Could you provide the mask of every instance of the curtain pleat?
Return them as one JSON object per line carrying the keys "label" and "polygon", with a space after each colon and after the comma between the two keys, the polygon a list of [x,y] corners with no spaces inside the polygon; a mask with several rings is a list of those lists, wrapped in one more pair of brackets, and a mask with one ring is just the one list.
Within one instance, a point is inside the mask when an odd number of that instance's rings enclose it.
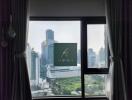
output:
{"label": "curtain pleat", "polygon": [[14,62],[13,61],[13,54],[14,50],[13,52],[14,49],[12,48],[13,46],[12,41],[13,43],[12,39],[9,39],[8,34],[8,29],[9,25],[10,21],[9,23],[10,9],[9,10],[10,6],[10,2],[9,4],[8,0],[0,0],[0,100],[10,100],[11,96],[12,84],[12,72],[13,74],[12,66]]}
{"label": "curtain pleat", "polygon": [[26,60],[24,55],[26,44],[27,26],[28,14],[28,0],[0,0],[0,100],[32,100],[31,95],[29,80],[28,76]]}
{"label": "curtain pleat", "polygon": [[[12,100],[30,100],[32,99],[31,95],[29,79],[27,70],[27,66],[25,57],[24,52],[25,54],[26,44],[27,27],[28,14],[27,16],[28,6],[28,0],[12,0],[12,11],[13,9],[12,16],[13,20],[12,25],[16,33],[15,44],[14,43],[15,47],[15,55],[14,59],[15,67],[14,73],[15,72],[13,77],[15,78],[13,80],[14,84],[12,98]],[[17,84],[17,88],[16,86]]]}
{"label": "curtain pleat", "polygon": [[127,21],[129,16],[128,17],[129,11],[129,10],[127,6],[126,7],[126,3],[127,5],[129,0],[107,0],[107,17],[108,33],[109,46],[110,50],[111,62],[110,70],[112,68],[114,69],[111,70],[113,75],[112,76],[112,86],[111,84],[112,89],[111,92],[112,92],[111,96],[111,100],[128,100],[128,92],[127,83],[128,79],[127,76],[127,72],[129,72],[128,67],[129,64],[128,59],[128,55],[130,55],[131,54],[127,53],[129,51],[128,40],[127,40],[129,36],[128,35],[128,24],[129,22]]}
{"label": "curtain pleat", "polygon": [[132,0],[129,0],[126,4],[127,6],[126,11],[127,9],[128,14],[127,12],[127,17],[125,23],[126,21],[125,25],[127,25],[127,31],[128,37],[126,37],[126,38],[128,42],[128,44],[127,44],[129,48],[128,47],[129,51],[127,53],[128,56],[129,54],[128,60],[127,58],[128,62],[128,70],[126,71],[128,71],[127,75],[128,79],[127,83],[128,87],[128,94],[129,92],[128,96],[128,100],[131,100],[132,98]]}
{"label": "curtain pleat", "polygon": [[[30,90],[29,92],[30,88],[29,84],[26,83],[29,83],[29,80],[27,76],[28,72],[27,71],[26,62],[24,54],[22,55],[16,55],[15,58],[15,64],[16,68],[14,72],[16,73],[14,73],[14,77],[13,81],[14,79],[13,89],[14,89],[12,93],[13,93],[12,96],[12,100],[18,100],[19,97],[19,100],[32,100],[31,98],[31,94]],[[19,69],[18,67],[19,65]],[[19,74],[19,78],[18,76]]]}

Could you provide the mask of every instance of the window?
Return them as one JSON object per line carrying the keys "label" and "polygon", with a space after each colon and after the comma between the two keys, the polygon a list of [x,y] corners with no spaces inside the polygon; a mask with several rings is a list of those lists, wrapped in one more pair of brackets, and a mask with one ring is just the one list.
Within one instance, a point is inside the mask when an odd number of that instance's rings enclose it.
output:
{"label": "window", "polygon": [[[80,21],[30,21],[29,29],[28,48],[27,47],[28,55],[27,60],[31,59],[31,63],[29,72],[32,94],[33,97],[54,96],[81,96],[81,79],[80,52]],[[30,54],[29,56],[29,52],[30,50]]]}
{"label": "window", "polygon": [[105,41],[106,37],[105,39],[106,35],[105,37],[106,33],[105,35],[105,24],[87,24],[87,48],[88,56],[87,58],[88,62],[87,66],[88,64],[88,68],[104,68],[108,67],[106,65],[106,57],[107,59],[106,55],[107,57],[106,53],[107,54],[106,50],[107,52]]}
{"label": "window", "polygon": [[82,41],[81,46],[82,44],[82,59],[81,59],[83,67],[84,79],[83,77],[84,83],[84,95],[85,97],[96,96],[106,96],[107,92],[106,85],[106,80],[108,72],[108,53],[107,42],[106,33],[105,22],[105,18],[91,18],[89,19],[84,19],[82,22],[82,38],[81,36]]}
{"label": "window", "polygon": [[[87,56],[88,54],[87,59],[87,66],[88,70],[91,69],[97,69],[101,70],[101,68],[105,68],[109,67],[107,65],[107,52],[106,35],[105,24],[87,24]],[[98,74],[91,75],[87,75],[89,74],[85,75],[85,94],[86,96],[93,95],[106,95],[105,84],[106,78],[107,76],[103,74],[104,75],[96,75]]]}
{"label": "window", "polygon": [[33,98],[38,98],[61,97],[69,97],[67,98],[74,97],[90,97],[101,96],[106,97],[106,89],[105,85],[106,77],[108,72],[107,61],[107,54],[105,32],[105,18],[98,18],[73,18],[73,20],[69,18],[65,20],[65,18],[49,18],[45,18],[40,20],[32,19],[29,24],[29,30],[27,48],[26,52],[28,69],[29,76],[30,80],[30,84]]}
{"label": "window", "polygon": [[85,96],[105,96],[106,95],[106,91],[105,86],[106,77],[103,73],[103,75],[92,74],[94,75],[85,75]]}

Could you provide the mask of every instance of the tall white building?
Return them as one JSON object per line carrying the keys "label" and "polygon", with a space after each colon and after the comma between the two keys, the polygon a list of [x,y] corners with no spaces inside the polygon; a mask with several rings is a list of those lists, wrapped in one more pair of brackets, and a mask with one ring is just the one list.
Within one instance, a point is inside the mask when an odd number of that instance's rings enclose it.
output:
{"label": "tall white building", "polygon": [[31,78],[31,52],[32,50],[29,44],[27,44],[26,51],[26,58],[28,71],[29,79]]}
{"label": "tall white building", "polygon": [[36,59],[36,84],[39,84],[40,72],[40,56],[38,55]]}
{"label": "tall white building", "polygon": [[33,50],[32,49],[31,56],[31,76],[30,81],[31,79],[31,83],[36,85],[39,84],[40,72],[40,57],[38,53]]}

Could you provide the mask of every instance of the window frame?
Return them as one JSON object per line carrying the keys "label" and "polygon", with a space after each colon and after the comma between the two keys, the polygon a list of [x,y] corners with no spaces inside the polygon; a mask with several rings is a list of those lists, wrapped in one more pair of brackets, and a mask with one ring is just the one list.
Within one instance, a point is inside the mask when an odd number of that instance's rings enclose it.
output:
{"label": "window frame", "polygon": [[[106,64],[107,68],[99,68],[101,69],[97,68],[88,68],[88,67],[87,63],[88,64],[87,60],[88,62],[87,58],[88,54],[87,53],[87,25],[90,24],[106,24],[106,18],[104,17],[95,17],[97,18],[91,17],[93,18],[87,18],[83,19],[82,26],[81,44],[82,48],[81,46],[82,53],[81,51],[82,61],[80,62],[84,63],[81,65],[84,66],[84,73],[87,74],[108,74],[109,70],[108,64]],[[108,57],[107,60],[108,62]],[[108,49],[108,46],[107,47]]]}
{"label": "window frame", "polygon": [[[99,69],[95,68],[87,68],[87,59],[86,61],[87,57],[87,24],[105,24],[106,22],[106,18],[105,16],[95,17],[97,16],[80,17],[82,16],[78,17],[41,17],[31,16],[29,20],[32,21],[80,21],[80,30],[81,28],[80,36],[81,48],[80,46],[81,50],[81,81],[82,95],[80,96],[49,96],[43,97],[33,98],[33,100],[44,100],[48,99],[51,100],[58,99],[62,99],[62,98],[66,100],[68,99],[85,100],[109,100],[108,97],[104,96],[92,96],[86,97],[85,94],[85,87],[84,83],[85,83],[84,79],[84,75],[93,74],[108,74],[109,68],[110,67],[106,68],[103,68]],[[85,67],[82,67],[83,66]]]}

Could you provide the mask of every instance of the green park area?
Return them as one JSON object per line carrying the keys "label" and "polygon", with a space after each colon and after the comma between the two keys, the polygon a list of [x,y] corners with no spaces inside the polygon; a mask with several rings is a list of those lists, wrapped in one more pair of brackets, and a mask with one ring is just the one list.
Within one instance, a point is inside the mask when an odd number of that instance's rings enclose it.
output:
{"label": "green park area", "polygon": [[[72,96],[77,95],[81,95],[81,78],[79,77],[73,77],[71,78],[67,78],[57,79],[55,80],[53,85],[53,89],[52,89],[54,94],[57,95],[71,95],[69,96],[74,95]],[[105,77],[100,75],[86,75],[85,78],[85,94],[88,95],[105,95]]]}
{"label": "green park area", "polygon": [[[53,89],[53,93],[56,95],[76,95],[80,95],[79,92],[80,90],[81,92],[81,78],[79,77],[74,77],[70,78],[67,78],[57,79],[53,82],[55,82],[52,91]],[[76,93],[76,94],[75,93],[73,94],[71,93],[73,92],[77,92]]]}

